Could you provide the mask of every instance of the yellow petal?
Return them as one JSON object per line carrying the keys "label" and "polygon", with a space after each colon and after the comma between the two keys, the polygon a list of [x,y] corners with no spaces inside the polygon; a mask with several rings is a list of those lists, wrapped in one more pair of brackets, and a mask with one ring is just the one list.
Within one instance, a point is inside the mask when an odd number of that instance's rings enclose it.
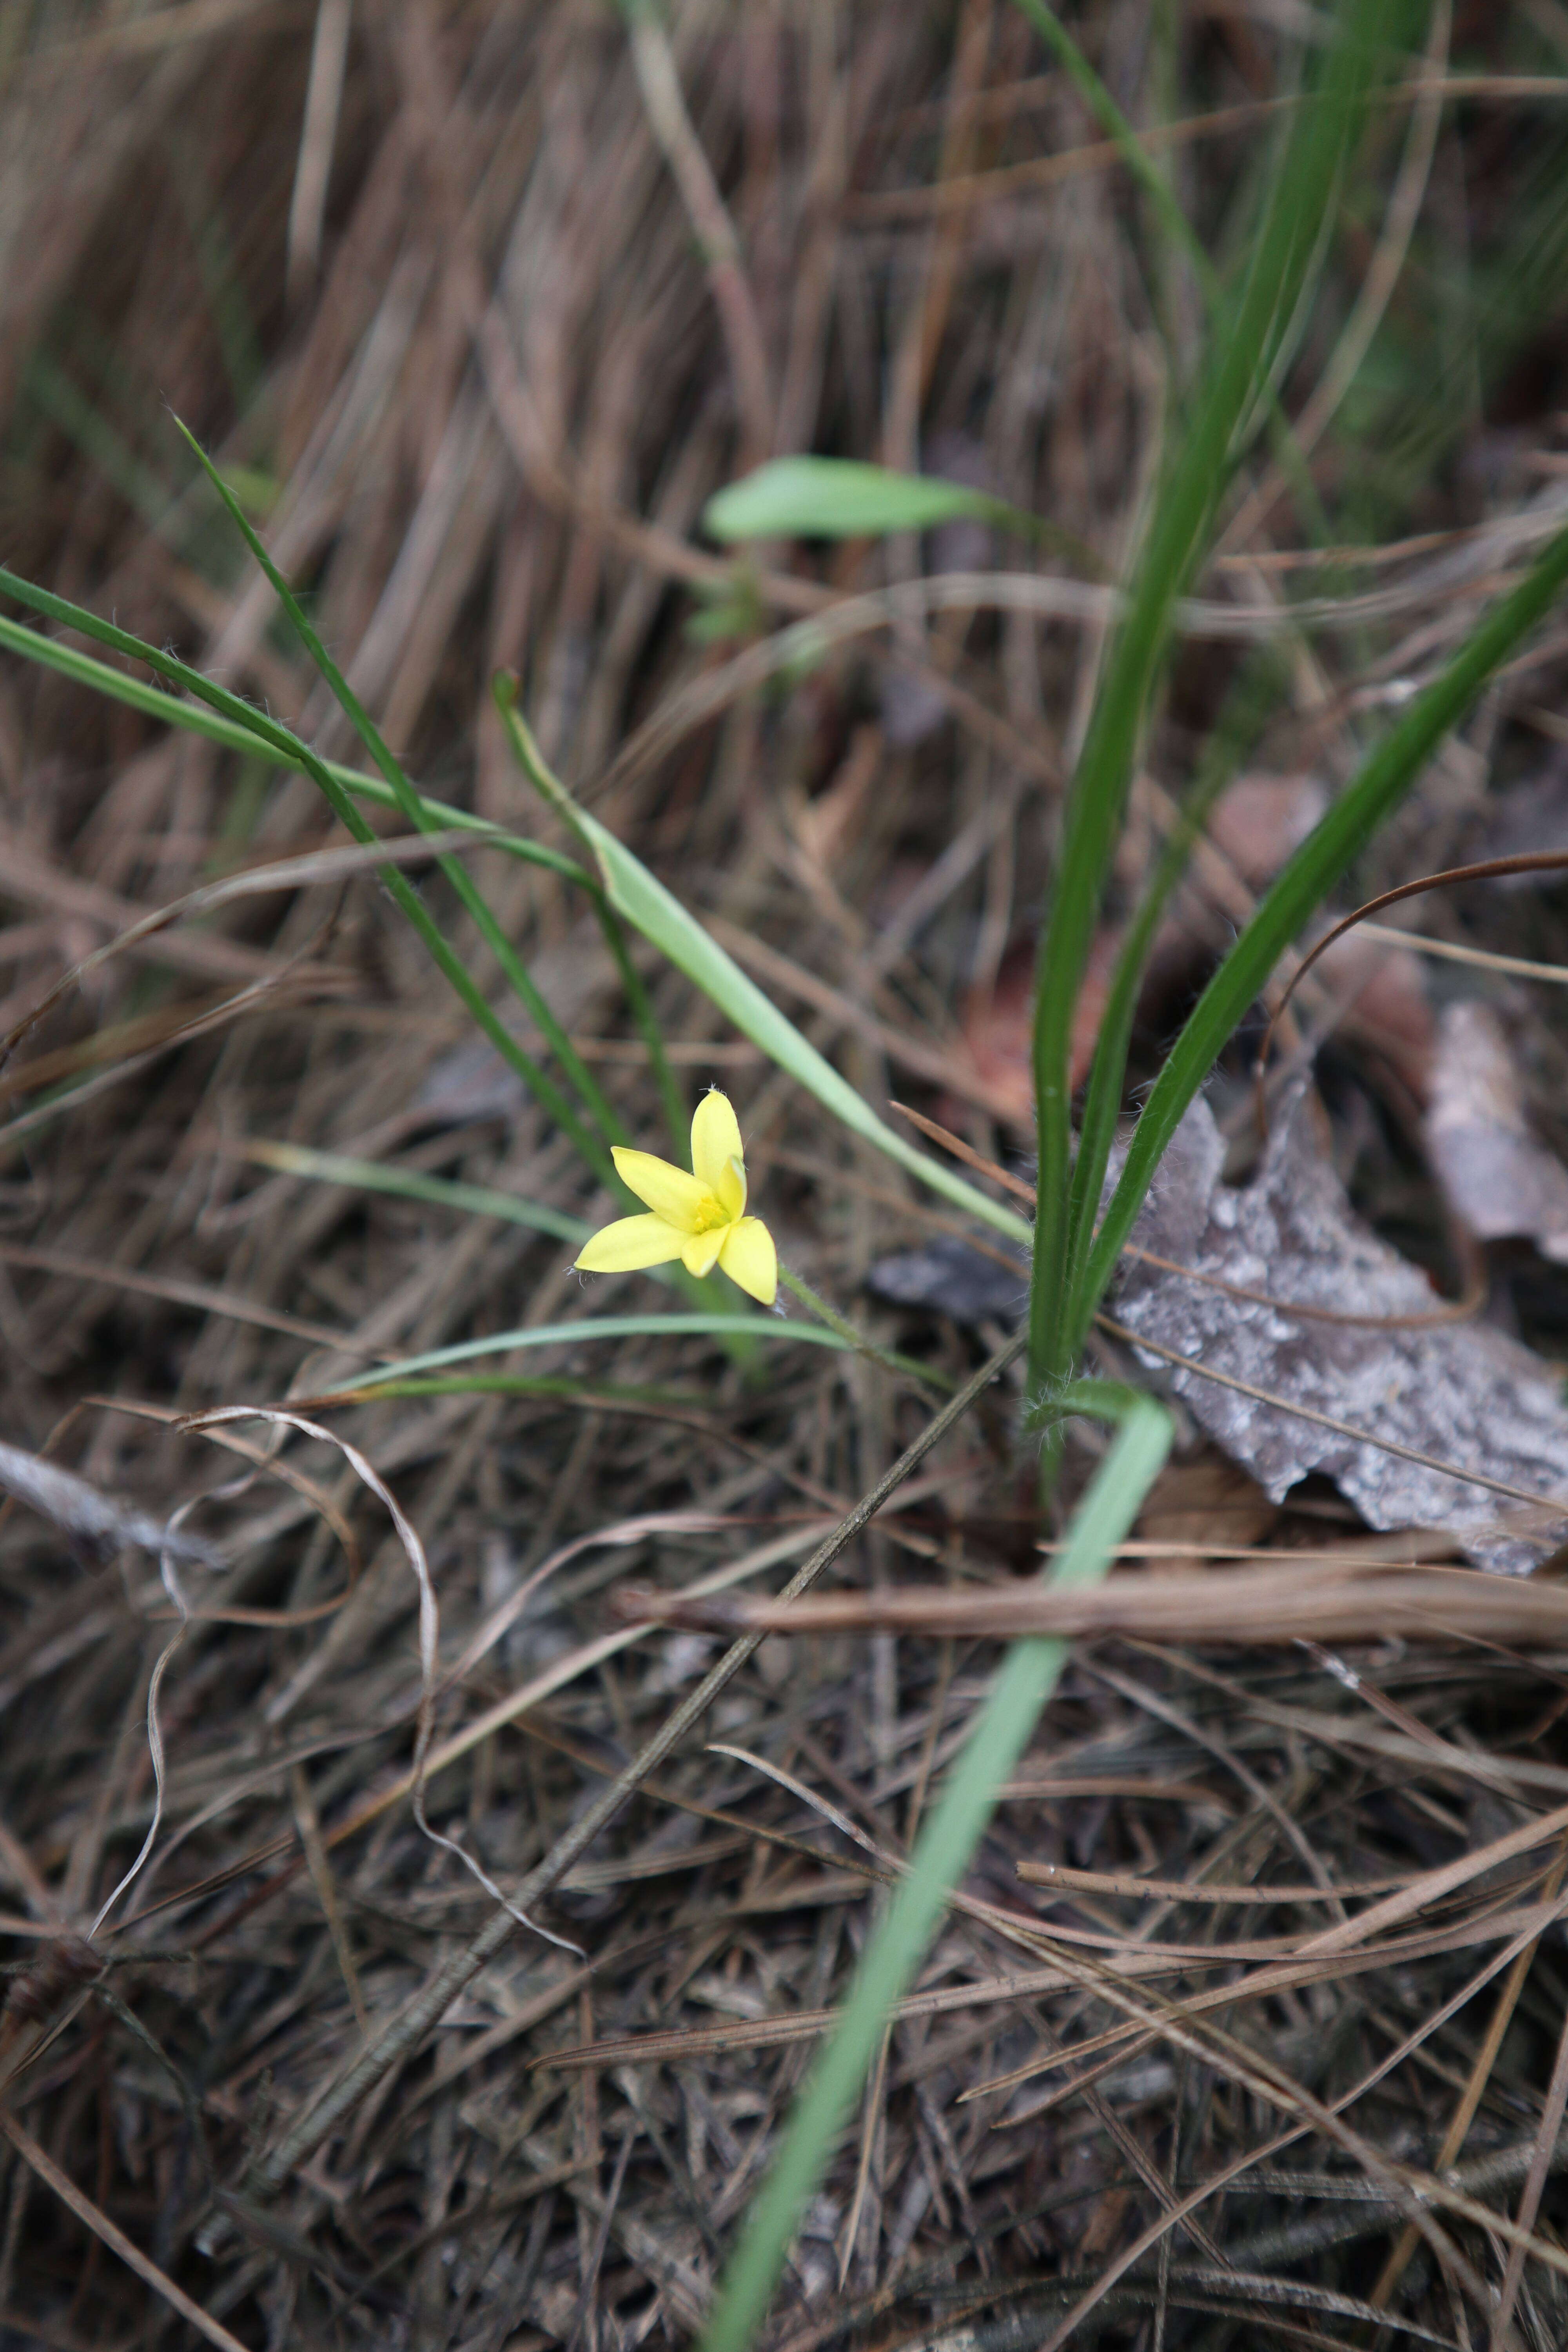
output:
{"label": "yellow petal", "polygon": [[720,1261],[722,1270],[745,1291],[763,1305],[772,1307],[776,1297],[777,1267],[774,1243],[765,1224],[756,1217],[745,1217],[723,1230]]}
{"label": "yellow petal", "polygon": [[691,1131],[692,1167],[697,1180],[721,1199],[731,1159],[743,1161],[742,1143],[734,1110],[727,1096],[714,1088],[700,1100],[693,1118]]}
{"label": "yellow petal", "polygon": [[733,1228],[719,1226],[694,1236],[684,1242],[680,1250],[681,1258],[688,1271],[700,1278],[710,1274],[721,1255],[728,1234]]}
{"label": "yellow petal", "polygon": [[685,1235],[697,1232],[700,1213],[710,1198],[711,1189],[707,1183],[649,1153],[615,1146],[612,1156],[622,1181],[654,1213]]}
{"label": "yellow petal", "polygon": [[747,1203],[748,1191],[743,1161],[732,1155],[721,1172],[714,1190],[727,1222],[735,1222],[744,1214]]}
{"label": "yellow petal", "polygon": [[595,1234],[584,1244],[575,1265],[581,1270],[591,1272],[618,1272],[642,1269],[671,1262],[682,1255],[684,1235],[662,1218],[650,1214],[619,1219]]}

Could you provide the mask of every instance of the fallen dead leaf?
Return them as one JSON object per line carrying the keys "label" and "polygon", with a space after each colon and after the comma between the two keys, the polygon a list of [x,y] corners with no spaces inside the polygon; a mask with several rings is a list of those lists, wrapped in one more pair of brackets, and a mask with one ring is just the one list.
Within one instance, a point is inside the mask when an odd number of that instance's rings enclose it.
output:
{"label": "fallen dead leaf", "polygon": [[1337,1030],[1372,1046],[1392,1068],[1418,1105],[1428,1098],[1436,1033],[1421,958],[1415,952],[1352,931],[1327,949],[1317,968],[1318,976],[1334,1001],[1344,1005]]}
{"label": "fallen dead leaf", "polygon": [[[1184,1120],[1133,1237],[1134,1246],[1264,1297],[1248,1300],[1129,1257],[1110,1305],[1121,1326],[1194,1362],[1191,1373],[1149,1355],[1148,1367],[1180,1395],[1236,1468],[1194,1463],[1172,1469],[1156,1490],[1141,1531],[1160,1540],[1255,1541],[1291,1486],[1313,1471],[1331,1476],[1373,1528],[1447,1528],[1475,1562],[1522,1573],[1557,1547],[1568,1510],[1532,1516],[1531,1507],[1308,1421],[1201,1374],[1197,1366],[1467,1471],[1546,1498],[1568,1497],[1568,1414],[1553,1367],[1490,1327],[1450,1323],[1401,1330],[1374,1320],[1337,1323],[1289,1313],[1289,1304],[1371,1318],[1430,1316],[1438,1303],[1425,1274],[1383,1243],[1357,1216],[1314,1135],[1310,1098],[1300,1090],[1274,1132],[1255,1181],[1243,1191],[1221,1183],[1225,1142],[1201,1099]],[[1017,1319],[1026,1299],[1026,1269],[1011,1276],[991,1251],[944,1236],[877,1263],[868,1286],[887,1302],[972,1322]]]}
{"label": "fallen dead leaf", "polygon": [[[1008,952],[990,990],[972,992],[963,1013],[962,1034],[977,1075],[996,1098],[1010,1122],[1032,1136],[1036,1117],[1032,1055],[1036,955],[1032,945],[1020,945]],[[1120,929],[1104,926],[1093,942],[1075,1011],[1070,1046],[1069,1084],[1075,1090],[1088,1076],[1121,943]],[[963,1126],[963,1117],[961,1108],[949,1123]],[[951,1105],[940,1108],[940,1116],[946,1121]]]}
{"label": "fallen dead leaf", "polygon": [[1002,1249],[991,1255],[957,1236],[935,1235],[917,1249],[897,1253],[872,1265],[866,1277],[868,1290],[889,1304],[944,1315],[958,1322],[972,1324],[994,1318],[1012,1324],[1019,1318],[1027,1298],[1029,1267],[1021,1252],[1013,1269],[1004,1263]]}
{"label": "fallen dead leaf", "polygon": [[1549,1258],[1568,1264],[1568,1171],[1531,1129],[1521,1079],[1502,1022],[1491,1004],[1468,999],[1447,1006],[1439,1023],[1425,1131],[1431,1163],[1453,1208],[1479,1240],[1527,1237]]}
{"label": "fallen dead leaf", "polygon": [[1330,796],[1322,782],[1310,774],[1280,776],[1258,774],[1240,777],[1219,798],[1208,820],[1208,834],[1249,886],[1257,889],[1268,883],[1311,832],[1327,810]]}
{"label": "fallen dead leaf", "polygon": [[[1221,1454],[1206,1452],[1198,1459],[1169,1464],[1155,1482],[1135,1528],[1139,1538],[1180,1547],[1208,1543],[1220,1547],[1247,1548],[1260,1544],[1271,1531],[1279,1517],[1278,1507],[1255,1479]],[[1191,1567],[1190,1558],[1180,1564]]]}
{"label": "fallen dead leaf", "polygon": [[1489,1479],[1548,1498],[1568,1497],[1568,1415],[1552,1367],[1490,1327],[1454,1324],[1414,1329],[1318,1321],[1290,1314],[1287,1302],[1383,1318],[1428,1314],[1436,1303],[1427,1277],[1378,1238],[1355,1214],[1313,1131],[1310,1097],[1300,1090],[1275,1127],[1254,1181],[1236,1191],[1221,1182],[1226,1143],[1201,1097],[1180,1127],[1132,1238],[1137,1246],[1283,1303],[1260,1305],[1127,1259],[1110,1305],[1121,1325],[1194,1363],[1190,1372],[1150,1353],[1142,1359],[1158,1383],[1174,1390],[1200,1424],[1278,1501],[1310,1472],[1329,1475],[1373,1528],[1448,1528],[1478,1565],[1511,1572],[1527,1572],[1560,1543],[1568,1508],[1526,1525],[1527,1510],[1467,1482],[1310,1423],[1205,1376],[1197,1366]]}

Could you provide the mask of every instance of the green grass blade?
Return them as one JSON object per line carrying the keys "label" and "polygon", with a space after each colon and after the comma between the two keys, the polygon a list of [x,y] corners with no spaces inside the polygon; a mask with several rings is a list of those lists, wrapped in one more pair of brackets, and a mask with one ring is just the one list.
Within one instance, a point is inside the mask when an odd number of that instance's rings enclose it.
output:
{"label": "green grass blade", "polygon": [[1081,1117],[1069,1203],[1066,1283],[1070,1296],[1076,1294],[1092,1237],[1123,1097],[1130,1045],[1142,979],[1162,918],[1189,864],[1191,852],[1215,802],[1257,739],[1281,690],[1282,674],[1275,651],[1268,647],[1247,667],[1205,751],[1200,770],[1121,945],[1102,1017]]}
{"label": "green grass blade", "polygon": [[[0,614],[0,647],[162,724],[176,727],[243,756],[258,758],[273,767],[308,773],[296,738],[237,696],[223,697],[246,713],[244,720],[223,715],[216,699],[212,707],[181,698]],[[423,793],[417,795],[430,828],[459,828],[486,835],[497,849],[594,890],[594,877],[564,854],[498,827],[488,820]],[[0,590],[106,645],[121,645],[124,632],[102,632],[90,613],[33,587],[0,567]],[[318,763],[342,790],[374,806],[397,806],[392,788],[383,781],[329,759]],[[183,678],[184,666],[171,662],[158,670],[173,681]],[[139,646],[133,657],[146,660],[147,650]]]}
{"label": "green grass blade", "polygon": [[[582,879],[592,897],[606,943],[616,964],[629,1008],[649,1052],[652,1069],[677,1160],[684,1166],[689,1148],[689,1114],[685,1097],[669,1063],[661,1027],[633,958],[622,922],[596,881],[584,873]],[[493,699],[514,755],[521,771],[542,793],[548,795],[546,778],[554,782],[517,704],[517,681],[508,673],[500,673],[493,681]]]}
{"label": "green grass blade", "polygon": [[1080,1290],[1073,1302],[1073,1346],[1079,1345],[1174,1130],[1228,1039],[1262,988],[1279,956],[1418,777],[1435,749],[1470,708],[1492,675],[1546,614],[1568,583],[1568,530],[1555,537],[1521,583],[1496,604],[1438,678],[1423,692],[1285,867],[1202,995],[1163,1068],[1136,1127],[1124,1167],[1089,1257]]}
{"label": "green grass blade", "polygon": [[[0,567],[0,591],[26,607],[84,634],[94,642],[142,664],[240,730],[256,744],[272,746],[315,782],[352,836],[367,845],[376,838],[345,785],[292,732],[168,654]],[[606,1151],[584,1128],[574,1108],[513,1035],[480,992],[404,874],[390,865],[378,869],[378,877],[416,929],[436,963],[481,1029],[548,1112],[572,1139],[616,1198],[624,1195]],[[427,829],[431,804],[421,803],[420,829]],[[152,703],[168,704],[172,698],[153,694]],[[389,800],[401,806],[400,798],[389,785]],[[29,640],[33,633],[16,630],[16,635]]]}
{"label": "green grass blade", "polygon": [[941,1163],[929,1160],[883,1124],[860,1097],[677,899],[609,830],[574,803],[543,761],[535,745],[529,774],[598,868],[606,897],[614,909],[692,981],[739,1030],[845,1125],[913,1174],[930,1189],[1012,1240],[1028,1244],[1032,1230],[1025,1220],[990,1199]]}
{"label": "green grass blade", "polygon": [[[419,1396],[486,1394],[581,1404],[586,1410],[628,1410],[653,1407],[702,1412],[712,1403],[710,1395],[651,1385],[621,1384],[543,1376],[480,1374],[473,1375],[398,1377],[379,1382],[368,1402]],[[355,1391],[333,1391],[333,1401],[360,1402]]]}
{"label": "green grass blade", "polygon": [[1038,1157],[1038,1202],[1030,1302],[1029,1383],[1038,1391],[1065,1377],[1070,1355],[1073,1312],[1068,1284],[1072,1151],[1069,1066],[1073,1020],[1152,697],[1163,662],[1173,608],[1202,555],[1244,426],[1268,381],[1272,362],[1300,295],[1364,91],[1379,0],[1348,0],[1344,22],[1330,53],[1317,102],[1300,110],[1278,170],[1238,303],[1153,508],[1124,618],[1111,644],[1072,785],[1039,964],[1034,1042]]}
{"label": "green grass blade", "polygon": [[943,1394],[952,1394],[959,1384],[948,1376],[870,1339],[782,1260],[778,1266],[778,1280],[814,1318],[837,1332],[846,1345],[868,1360],[905,1376],[913,1375],[921,1386]]}
{"label": "green grass blade", "polygon": [[[873,2059],[892,2009],[910,1987],[994,1808],[997,1796],[1031,1738],[1041,1709],[1057,1684],[1068,1650],[1061,1641],[1030,1639],[1014,1644],[919,1842],[909,1870],[867,1950],[836,2030],[814,2063],[765,2187],[752,2207],[702,2342],[702,2352],[752,2352],[802,2209],[822,2177]],[[1101,1580],[1169,1451],[1170,1419],[1152,1399],[1131,1395],[1116,1406],[1122,1426],[1075,1516],[1067,1548],[1045,1580],[1054,1590],[1081,1587]],[[1102,1401],[1084,1396],[1082,1410],[1103,1410]]]}
{"label": "green grass blade", "polygon": [[1017,0],[1017,5],[1079,92],[1108,141],[1116,146],[1125,168],[1148,197],[1172,243],[1180,249],[1192,265],[1211,312],[1217,309],[1220,288],[1207,253],[1163,173],[1144,148],[1133,128],[1102,80],[1045,0]]}
{"label": "green grass blade", "polygon": [[[231,488],[189,429],[176,417],[174,422],[272,587],[308,654],[386,780],[404,815],[417,827],[426,824],[420,799],[276,565]],[[475,882],[458,858],[443,857],[437,862],[515,993],[532,1017],[607,1142],[627,1141],[624,1126],[535,984]],[[592,1148],[574,1118],[567,1128],[585,1157],[603,1172],[608,1162]],[[621,1192],[612,1170],[607,1181]]]}
{"label": "green grass blade", "polygon": [[[555,1210],[489,1188],[433,1177],[419,1171],[278,1141],[252,1139],[243,1148],[243,1157],[281,1173],[428,1203],[463,1213],[500,1219],[580,1244],[594,1229],[590,1224]],[[781,1268],[781,1277],[847,1349],[865,1354],[887,1368],[928,1388],[947,1389],[952,1384],[929,1366],[901,1353],[875,1346],[787,1269]],[[729,1318],[753,1336],[759,1328],[774,1336],[800,1336],[801,1327],[777,1317],[762,1325],[752,1317]],[[668,1280],[673,1269],[647,1269],[647,1279]],[[661,1330],[668,1328],[668,1317],[644,1318],[647,1326]],[[709,1310],[696,1310],[704,1329],[714,1320]],[[480,1352],[494,1344],[510,1346],[508,1337],[498,1343],[479,1342]],[[404,1364],[396,1369],[400,1378],[408,1370]]]}
{"label": "green grass blade", "polygon": [[648,1052],[650,1067],[659,1097],[670,1141],[678,1160],[683,1166],[689,1149],[689,1114],[687,1102],[669,1061],[661,1027],[641,975],[637,971],[623,925],[601,890],[590,885],[595,908],[607,946],[616,967],[629,1010]]}
{"label": "green grass blade", "polygon": [[587,1223],[550,1207],[494,1189],[437,1177],[406,1168],[264,1139],[248,1139],[241,1148],[243,1158],[284,1174],[432,1204],[463,1214],[489,1217],[539,1231],[580,1246],[595,1228]]}
{"label": "green grass blade", "polygon": [[[1201,237],[1182,208],[1169,183],[1108,89],[1046,0],[1018,0],[1018,5],[1078,89],[1107,140],[1117,148],[1124,168],[1145,194],[1168,240],[1193,268],[1211,328],[1222,329],[1223,287]],[[1268,394],[1272,446],[1296,495],[1315,517],[1320,511],[1315,486],[1276,394]],[[1168,341],[1173,340],[1170,326],[1162,321]],[[1156,294],[1156,312],[1163,309]]]}
{"label": "green grass blade", "polygon": [[137,456],[106,415],[79,386],[70,374],[45,351],[38,350],[28,362],[22,386],[56,425],[65,433],[149,528],[157,531],[165,522],[175,501],[174,494],[152,467]]}
{"label": "green grass blade", "polygon": [[357,1376],[321,1393],[329,1396],[350,1390],[358,1392],[380,1389],[385,1382],[489,1356],[544,1347],[567,1346],[634,1338],[688,1337],[781,1340],[852,1351],[850,1344],[826,1326],[786,1319],[781,1317],[716,1312],[648,1313],[587,1318],[572,1322],[521,1328],[412,1357],[379,1372]]}

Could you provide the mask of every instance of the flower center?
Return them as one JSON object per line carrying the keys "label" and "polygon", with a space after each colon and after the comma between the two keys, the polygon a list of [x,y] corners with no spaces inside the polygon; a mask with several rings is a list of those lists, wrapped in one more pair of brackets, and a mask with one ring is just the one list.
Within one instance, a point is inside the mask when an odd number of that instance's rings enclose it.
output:
{"label": "flower center", "polygon": [[730,1215],[713,1193],[708,1192],[695,1212],[694,1234],[700,1234],[727,1224],[731,1222]]}

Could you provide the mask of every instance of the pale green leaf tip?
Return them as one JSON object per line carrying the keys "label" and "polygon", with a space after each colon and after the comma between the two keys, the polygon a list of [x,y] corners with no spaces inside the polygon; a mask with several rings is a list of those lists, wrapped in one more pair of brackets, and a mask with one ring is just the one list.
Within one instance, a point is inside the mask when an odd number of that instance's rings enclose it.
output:
{"label": "pale green leaf tip", "polygon": [[710,537],[726,543],[773,537],[847,538],[922,530],[958,516],[994,517],[999,502],[966,485],[936,478],[905,474],[865,462],[813,456],[774,458],[713,495],[703,510],[703,528]]}

